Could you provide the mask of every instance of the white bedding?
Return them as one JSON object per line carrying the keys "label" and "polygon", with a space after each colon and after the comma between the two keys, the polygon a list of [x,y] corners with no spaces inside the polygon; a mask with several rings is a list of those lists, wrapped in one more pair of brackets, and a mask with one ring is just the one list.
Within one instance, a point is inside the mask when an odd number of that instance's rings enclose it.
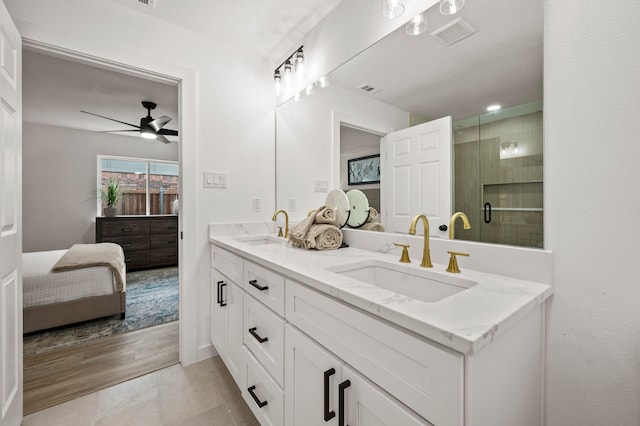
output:
{"label": "white bedding", "polygon": [[61,272],[52,272],[51,269],[67,250],[48,251],[23,254],[23,304],[25,308],[69,301],[87,297],[111,294],[115,292],[116,284],[113,274],[109,268],[105,266],[93,267]]}

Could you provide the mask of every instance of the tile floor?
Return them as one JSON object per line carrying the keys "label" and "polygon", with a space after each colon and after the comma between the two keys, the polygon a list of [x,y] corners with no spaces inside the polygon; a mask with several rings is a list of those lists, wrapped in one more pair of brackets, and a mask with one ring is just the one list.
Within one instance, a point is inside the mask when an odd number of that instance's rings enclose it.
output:
{"label": "tile floor", "polygon": [[175,425],[214,426],[258,425],[257,421],[242,398],[240,392],[221,359],[217,356],[184,368],[179,364],[160,370],[35,413],[24,417],[23,426],[78,426],[161,425],[171,426]]}

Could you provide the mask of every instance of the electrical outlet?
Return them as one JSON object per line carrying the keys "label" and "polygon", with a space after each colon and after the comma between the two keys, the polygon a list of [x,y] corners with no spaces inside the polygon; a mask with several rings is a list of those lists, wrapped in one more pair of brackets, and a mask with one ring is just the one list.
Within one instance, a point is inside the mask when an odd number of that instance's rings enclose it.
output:
{"label": "electrical outlet", "polygon": [[317,192],[324,192],[324,193],[328,192],[328,181],[326,180],[315,180],[314,185],[314,191]]}
{"label": "electrical outlet", "polygon": [[253,198],[252,201],[252,212],[255,213],[260,213],[262,210],[262,200],[259,198]]}
{"label": "electrical outlet", "polygon": [[296,203],[297,205],[296,199],[289,199],[288,202],[288,206],[287,210],[290,212],[295,212],[296,210]]}

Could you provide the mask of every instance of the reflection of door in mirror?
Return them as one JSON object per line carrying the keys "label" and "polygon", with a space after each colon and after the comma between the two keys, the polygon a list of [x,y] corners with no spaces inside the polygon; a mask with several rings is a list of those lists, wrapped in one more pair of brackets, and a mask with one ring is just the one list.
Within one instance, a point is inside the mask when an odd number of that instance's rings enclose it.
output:
{"label": "reflection of door in mirror", "polygon": [[446,232],[439,230],[439,226],[447,224],[451,215],[451,152],[452,118],[448,116],[388,134],[384,139],[382,145],[382,166],[384,182],[382,186],[383,209],[387,213],[383,217],[383,222],[389,232],[407,233],[412,217],[418,214],[425,214],[429,221],[430,237],[446,237]]}
{"label": "reflection of door in mirror", "polygon": [[463,231],[459,221],[456,225],[456,237],[460,239],[543,248],[543,144],[542,101],[536,101],[454,122],[455,194],[455,210],[467,213],[472,226],[471,230]]}

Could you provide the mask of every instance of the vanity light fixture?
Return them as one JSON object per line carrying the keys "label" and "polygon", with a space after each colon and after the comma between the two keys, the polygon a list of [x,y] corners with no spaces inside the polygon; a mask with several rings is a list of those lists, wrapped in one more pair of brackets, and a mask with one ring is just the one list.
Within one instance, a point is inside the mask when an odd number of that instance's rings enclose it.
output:
{"label": "vanity light fixture", "polygon": [[300,81],[303,80],[305,76],[304,71],[304,57],[303,46],[301,46],[285,59],[279,66],[275,68],[273,76],[274,80],[274,88],[277,96],[281,96],[283,87],[286,90],[291,89],[293,85],[294,73],[296,80]]}
{"label": "vanity light fixture", "polygon": [[489,112],[493,112],[497,111],[501,109],[501,105],[495,104],[487,106],[486,110]]}
{"label": "vanity light fixture", "polygon": [[446,15],[452,15],[458,12],[463,8],[465,0],[440,0],[440,6],[439,6],[441,14]]}
{"label": "vanity light fixture", "polygon": [[390,19],[394,19],[402,15],[405,9],[403,4],[398,0],[382,0],[382,13],[385,18]]}
{"label": "vanity light fixture", "polygon": [[413,19],[406,24],[405,30],[408,35],[419,35],[426,31],[427,27],[426,16],[425,18],[424,12],[416,15]]}

